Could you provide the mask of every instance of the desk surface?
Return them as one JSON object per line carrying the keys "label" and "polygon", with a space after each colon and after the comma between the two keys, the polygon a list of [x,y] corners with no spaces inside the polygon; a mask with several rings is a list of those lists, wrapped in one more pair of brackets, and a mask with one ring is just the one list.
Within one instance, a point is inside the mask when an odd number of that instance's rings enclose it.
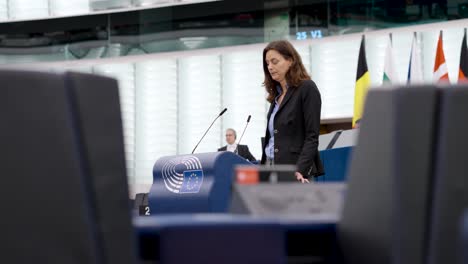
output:
{"label": "desk surface", "polygon": [[306,215],[302,216],[298,215],[292,216],[270,217],[261,217],[257,216],[226,214],[222,213],[218,214],[175,214],[148,216],[137,216],[133,218],[134,226],[141,232],[156,232],[161,229],[167,227],[171,227],[191,225],[202,226],[218,224],[221,225],[241,225],[264,224],[278,224],[288,230],[300,228],[315,229],[313,230],[321,229],[334,228],[339,220],[336,215],[330,214],[322,214]]}
{"label": "desk surface", "polygon": [[297,259],[310,261],[321,260],[317,263],[326,263],[328,258],[333,258],[337,255],[336,238],[336,227],[339,219],[334,216],[326,214],[320,214],[304,216],[278,217],[254,217],[247,215],[219,214],[181,214],[177,215],[169,215],[139,216],[134,218],[134,225],[136,229],[140,245],[140,255],[143,260],[158,260],[160,257],[160,236],[162,231],[171,228],[204,227],[231,226],[235,227],[244,226],[249,227],[259,225],[272,226],[277,226],[285,232],[285,243],[288,259],[292,260]]}

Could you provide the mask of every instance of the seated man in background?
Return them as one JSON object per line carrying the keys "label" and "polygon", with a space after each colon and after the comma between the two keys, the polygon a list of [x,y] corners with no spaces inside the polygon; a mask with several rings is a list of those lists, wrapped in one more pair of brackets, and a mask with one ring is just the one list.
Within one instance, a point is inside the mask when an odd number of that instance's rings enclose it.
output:
{"label": "seated man in background", "polygon": [[246,159],[250,161],[256,161],[255,157],[251,154],[247,145],[239,145],[235,142],[237,137],[237,134],[235,130],[229,127],[226,131],[226,139],[227,145],[223,147],[218,149],[218,151],[228,151],[233,152]]}

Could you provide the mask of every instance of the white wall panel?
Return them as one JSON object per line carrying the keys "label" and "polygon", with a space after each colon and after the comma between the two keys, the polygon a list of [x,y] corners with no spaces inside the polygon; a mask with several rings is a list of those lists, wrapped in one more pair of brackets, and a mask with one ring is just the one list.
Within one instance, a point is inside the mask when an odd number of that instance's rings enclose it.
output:
{"label": "white wall panel", "polygon": [[156,160],[163,156],[173,155],[177,155],[177,125],[178,121],[177,114],[177,63],[175,59],[168,59],[164,60],[150,61],[136,63],[136,154],[136,179],[137,183],[152,183],[153,177],[153,166]]}
{"label": "white wall panel", "polygon": [[317,85],[321,93],[322,99],[322,119],[348,117],[352,116],[353,110],[353,103],[358,54],[361,37],[356,35],[354,38],[347,38],[346,41],[320,42],[311,43],[311,55],[312,59],[311,74],[312,78]]}
{"label": "white wall panel", "polygon": [[311,74],[311,60],[310,45],[300,44],[301,45],[297,44],[296,43],[295,48],[301,57],[303,63],[308,73]]}
{"label": "white wall panel", "polygon": [[7,2],[8,0],[0,0],[0,21],[4,21],[8,20],[8,12],[7,5],[8,7]]}
{"label": "white wall panel", "polygon": [[[179,84],[179,100],[178,104],[179,118],[179,129],[178,127],[179,143],[178,150],[179,154],[186,154],[190,153],[212,121],[220,112],[224,108],[221,105],[221,80],[220,55],[207,55],[205,56],[196,56],[180,58],[179,61],[178,78]],[[221,143],[220,137],[221,129],[221,123],[219,119],[213,126],[196,151],[196,153],[217,151]],[[224,115],[231,115],[229,111]]]}
{"label": "white wall panel", "polygon": [[221,136],[221,143],[220,147],[225,145],[225,130],[228,128],[236,129],[238,136],[237,140],[239,140],[246,124],[247,118],[251,114],[251,120],[242,139],[241,144],[247,144],[252,154],[259,160],[262,152],[261,147],[261,139],[264,135],[266,126],[266,120],[267,110],[265,106],[266,99],[266,94],[265,89],[262,84],[264,78],[262,56],[262,50],[259,49],[246,52],[241,52],[229,53],[222,56],[222,80],[223,88],[222,90],[223,106],[229,109],[223,117]]}

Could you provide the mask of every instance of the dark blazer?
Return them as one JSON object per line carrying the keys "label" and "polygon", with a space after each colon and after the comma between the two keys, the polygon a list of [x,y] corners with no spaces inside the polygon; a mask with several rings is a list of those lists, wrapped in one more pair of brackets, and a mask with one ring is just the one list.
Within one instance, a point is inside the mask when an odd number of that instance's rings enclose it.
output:
{"label": "dark blazer", "polygon": [[[256,161],[255,157],[251,154],[247,145],[238,145],[237,149],[238,155],[250,161]],[[218,149],[218,151],[225,151],[227,150],[227,146],[225,146],[223,147]]]}
{"label": "dark blazer", "polygon": [[[307,80],[297,87],[290,87],[287,92],[275,116],[274,123],[274,144],[275,148],[274,159],[275,164],[295,164],[298,171],[305,177],[313,176],[316,177],[324,174],[323,165],[318,152],[318,142],[320,127],[321,103],[321,98],[320,93],[315,83],[311,80]],[[267,126],[265,137],[265,144],[269,144],[270,134]],[[275,106],[274,101],[270,106],[268,114],[268,121]],[[265,164],[266,160],[265,150],[262,147],[262,157],[261,164]]]}

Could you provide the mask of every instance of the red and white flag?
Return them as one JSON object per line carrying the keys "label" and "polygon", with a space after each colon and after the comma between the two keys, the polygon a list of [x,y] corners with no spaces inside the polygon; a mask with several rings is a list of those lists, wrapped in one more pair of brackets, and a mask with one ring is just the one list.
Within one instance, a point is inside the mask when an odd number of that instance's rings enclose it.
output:
{"label": "red and white flag", "polygon": [[440,33],[437,46],[435,62],[434,67],[434,72],[433,74],[434,82],[448,82],[449,80],[447,67],[443,49],[442,35],[442,31],[440,31]]}

